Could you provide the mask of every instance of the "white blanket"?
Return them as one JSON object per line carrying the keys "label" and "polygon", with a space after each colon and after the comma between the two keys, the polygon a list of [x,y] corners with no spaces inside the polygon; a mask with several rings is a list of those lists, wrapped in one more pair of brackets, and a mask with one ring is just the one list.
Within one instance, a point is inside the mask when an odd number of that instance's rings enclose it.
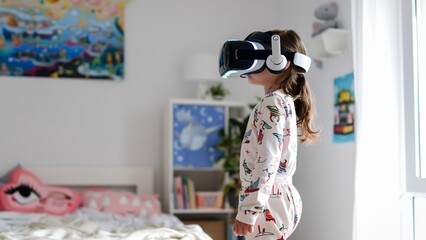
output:
{"label": "white blanket", "polygon": [[173,240],[171,239],[194,240],[213,240],[201,228],[199,225],[184,225],[179,219],[172,215],[163,214],[147,218],[128,216],[124,217],[113,214],[99,212],[85,208],[81,208],[74,214],[58,217],[45,214],[6,212],[0,212],[0,240],[77,240],[81,239],[90,240],[94,239],[111,240],[140,240],[147,239],[151,240],[158,239]]}

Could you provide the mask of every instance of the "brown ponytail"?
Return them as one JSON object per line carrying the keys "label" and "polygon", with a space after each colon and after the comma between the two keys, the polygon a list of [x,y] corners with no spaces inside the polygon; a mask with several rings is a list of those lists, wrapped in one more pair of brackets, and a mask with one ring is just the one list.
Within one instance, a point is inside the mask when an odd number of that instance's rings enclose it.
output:
{"label": "brown ponytail", "polygon": [[[315,108],[312,93],[308,82],[305,78],[305,73],[303,69],[292,64],[287,70],[286,78],[279,84],[285,93],[293,97],[295,105],[297,117],[297,123],[300,133],[300,142],[315,142],[319,137],[319,132],[312,127],[315,114]],[[292,30],[274,30],[273,33],[280,35],[282,46],[291,51],[298,52],[306,55],[306,49],[299,35]]]}

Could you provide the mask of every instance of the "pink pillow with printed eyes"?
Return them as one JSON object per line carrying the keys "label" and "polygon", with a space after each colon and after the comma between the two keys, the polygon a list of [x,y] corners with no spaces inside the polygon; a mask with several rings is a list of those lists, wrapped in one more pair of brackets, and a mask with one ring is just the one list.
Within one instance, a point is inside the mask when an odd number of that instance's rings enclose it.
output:
{"label": "pink pillow with printed eyes", "polygon": [[37,212],[46,213],[54,215],[62,215],[74,212],[79,207],[80,199],[78,192],[62,187],[49,186],[42,183],[40,179],[30,172],[20,167],[17,167],[10,173],[8,182],[0,186],[0,210],[5,211],[28,212]]}
{"label": "pink pillow with printed eyes", "polygon": [[91,190],[85,190],[81,192],[82,206],[97,210],[99,211],[115,213],[120,215],[124,215],[131,214],[135,216],[147,217],[158,214],[162,213],[161,208],[160,200],[158,195],[140,195],[134,194],[130,192],[124,191],[114,191],[102,189],[93,189]]}

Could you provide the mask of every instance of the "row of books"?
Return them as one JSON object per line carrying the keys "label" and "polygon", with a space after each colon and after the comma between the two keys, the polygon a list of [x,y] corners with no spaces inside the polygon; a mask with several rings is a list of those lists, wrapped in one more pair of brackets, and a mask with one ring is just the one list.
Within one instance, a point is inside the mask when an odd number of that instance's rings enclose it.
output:
{"label": "row of books", "polygon": [[177,176],[174,179],[174,200],[175,208],[178,209],[195,209],[197,208],[195,192],[194,184],[193,180],[187,177]]}

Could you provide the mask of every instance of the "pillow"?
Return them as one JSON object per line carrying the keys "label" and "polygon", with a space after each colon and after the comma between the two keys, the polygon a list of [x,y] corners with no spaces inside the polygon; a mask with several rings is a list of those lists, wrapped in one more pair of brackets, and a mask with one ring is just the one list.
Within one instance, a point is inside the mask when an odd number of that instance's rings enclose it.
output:
{"label": "pillow", "polygon": [[162,213],[159,195],[155,194],[151,195],[139,195],[126,191],[116,191],[104,189],[90,189],[81,191],[82,206],[100,211],[114,213],[125,216],[126,215],[131,214],[135,216],[148,217],[158,214]]}
{"label": "pillow", "polygon": [[43,184],[42,181],[29,171],[21,167],[17,167],[9,174],[9,181],[0,186],[0,210],[5,211],[28,212],[32,212],[47,213],[53,215],[62,215],[74,212],[79,207],[80,199],[78,192],[68,188],[51,186]]}

